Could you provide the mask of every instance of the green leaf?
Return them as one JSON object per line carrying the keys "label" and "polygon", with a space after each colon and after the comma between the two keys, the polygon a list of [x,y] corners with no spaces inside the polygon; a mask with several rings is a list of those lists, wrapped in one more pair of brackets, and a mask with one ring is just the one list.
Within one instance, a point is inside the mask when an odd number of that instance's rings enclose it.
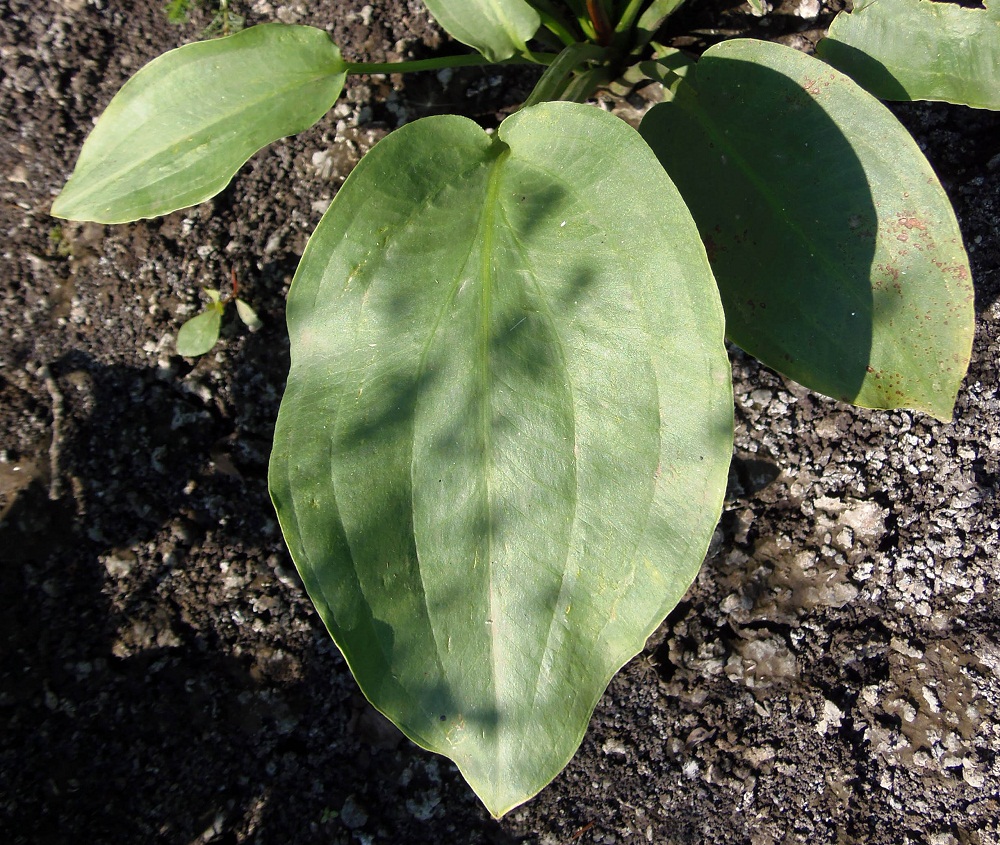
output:
{"label": "green leaf", "polygon": [[187,23],[191,8],[192,0],[172,0],[163,8],[166,14],[169,22],[173,24],[182,24]]}
{"label": "green leaf", "polygon": [[179,330],[176,341],[176,347],[178,354],[188,357],[197,357],[210,351],[218,341],[223,311],[223,306],[212,303],[208,306],[205,311],[186,321]]}
{"label": "green leaf", "polygon": [[142,68],[114,97],[84,145],[73,174],[51,209],[55,217],[113,223],[160,215],[204,201],[220,191],[249,157],[271,141],[307,129],[331,107],[343,88],[345,73],[339,50],[320,29],[274,24],[253,27],[225,38],[191,44],[166,53]]}
{"label": "green leaf", "polygon": [[255,331],[262,327],[262,322],[252,307],[242,299],[238,298],[235,301],[237,313],[241,321],[252,331]]}
{"label": "green leaf", "polygon": [[425,0],[425,4],[439,24],[455,39],[477,50],[490,61],[499,62],[527,51],[526,42],[535,35],[541,24],[539,13],[524,0]]}
{"label": "green leaf", "polygon": [[[642,52],[638,49],[649,43],[656,35],[667,21],[667,19],[684,4],[684,0],[653,0],[642,13],[635,25],[635,32],[632,47],[632,53]],[[620,32],[628,21],[624,17],[619,23],[617,28]]]}
{"label": "green leaf", "polygon": [[663,101],[670,101],[673,97],[676,90],[695,62],[688,54],[676,49],[658,46],[654,58],[640,63],[637,68],[645,77],[659,82],[663,88]]}
{"label": "green leaf", "polygon": [[664,24],[669,16],[673,14],[686,0],[654,0],[644,11],[637,22],[637,45],[647,44],[657,33]]}
{"label": "green leaf", "polygon": [[305,251],[287,302],[292,364],[275,431],[269,482],[283,532],[306,587],[366,696],[416,743],[452,758],[492,813],[499,816],[540,790],[568,762],[582,738],[592,710],[613,673],[634,655],[687,588],[701,563],[721,508],[732,442],[732,398],[720,303],[696,228],[675,189],[635,130],[599,109],[560,101],[520,110],[491,137],[466,118],[429,117],[395,131],[367,154],[338,193]]}
{"label": "green leaf", "polygon": [[828,36],[818,44],[817,55],[852,78],[879,98],[894,100],[936,100],[995,110],[1000,109],[1000,5],[991,5],[986,8],[965,8],[949,3],[920,0],[877,0],[850,13],[842,12],[833,21]]}
{"label": "green leaf", "polygon": [[579,42],[565,47],[546,69],[523,105],[530,106],[544,101],[563,99],[571,100],[574,98],[564,93],[571,87],[567,82],[570,74],[579,69],[582,64],[590,60],[599,60],[603,55],[606,49],[588,42]]}
{"label": "green leaf", "polygon": [[912,407],[947,420],[969,360],[974,320],[970,270],[953,211],[934,173],[908,133],[884,107],[845,76],[816,59],[776,44],[736,39],[709,49],[678,88],[674,101],[652,108],[639,128],[686,199],[703,236],[722,295],[730,339],[768,365],[819,392],[868,408]]}

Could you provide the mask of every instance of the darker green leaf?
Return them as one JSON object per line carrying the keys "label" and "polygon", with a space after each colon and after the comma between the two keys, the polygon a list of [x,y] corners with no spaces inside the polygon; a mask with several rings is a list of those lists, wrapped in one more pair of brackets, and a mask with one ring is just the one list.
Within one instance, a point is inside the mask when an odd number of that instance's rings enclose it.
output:
{"label": "darker green leaf", "polygon": [[858,4],[852,13],[842,12],[834,20],[827,35],[816,48],[819,57],[850,76],[863,87],[880,98],[894,100],[936,100],[995,110],[1000,109],[1000,12],[995,0],[985,8],[965,8],[956,4],[926,0],[875,0],[864,5]]}
{"label": "darker green leaf", "polygon": [[541,22],[538,12],[525,0],[425,0],[427,6],[437,22],[455,39],[477,50],[491,61],[499,62],[526,51],[526,43],[537,31]]}
{"label": "darker green leaf", "polygon": [[702,233],[722,295],[730,338],[770,366],[822,393],[869,408],[913,407],[947,420],[969,361],[973,328],[973,295],[967,259],[952,209],[935,175],[908,133],[883,106],[843,75],[823,63],[791,49],[763,42],[737,39],[711,48],[678,87],[675,99],[650,110],[640,129],[685,197]]}

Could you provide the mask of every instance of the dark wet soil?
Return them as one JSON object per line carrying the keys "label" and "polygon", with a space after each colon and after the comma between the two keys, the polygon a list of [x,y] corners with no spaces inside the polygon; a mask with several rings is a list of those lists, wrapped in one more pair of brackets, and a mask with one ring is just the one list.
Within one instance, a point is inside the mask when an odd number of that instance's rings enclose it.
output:
{"label": "dark wet soil", "polygon": [[[498,823],[490,819],[450,763],[412,746],[366,704],[302,590],[281,540],[265,488],[270,438],[288,363],[283,298],[309,233],[359,156],[400,121],[451,109],[493,126],[526,95],[530,73],[473,70],[452,77],[352,79],[341,103],[313,129],[258,154],[217,199],[160,220],[115,227],[59,223],[46,214],[95,118],[130,73],[162,51],[199,36],[204,13],[180,28],[167,25],[160,0],[0,0],[0,630],[0,841],[12,843],[662,843],[895,843],[994,845],[1000,840],[1000,570],[1000,395],[1000,116],[946,105],[898,106],[954,201],[972,261],[978,303],[974,358],[951,426],[914,413],[860,411],[808,393],[735,351],[737,446],[731,493],[709,558],[695,585],[638,657],[612,681],[577,757],[543,794]],[[324,25],[350,58],[372,61],[455,50],[416,1],[258,2],[245,8],[250,18]],[[809,48],[832,11],[811,0],[792,0],[758,21],[743,7],[694,3],[677,18],[672,34],[696,46],[742,31]],[[200,288],[224,286],[234,270],[265,326],[252,335],[231,321],[217,350],[197,361],[177,357],[172,346],[179,325],[199,308]]]}

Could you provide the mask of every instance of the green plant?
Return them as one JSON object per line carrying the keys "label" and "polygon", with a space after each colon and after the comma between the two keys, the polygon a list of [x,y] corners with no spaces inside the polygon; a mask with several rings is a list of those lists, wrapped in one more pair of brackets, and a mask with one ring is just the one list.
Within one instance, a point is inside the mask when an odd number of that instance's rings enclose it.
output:
{"label": "green plant", "polygon": [[183,24],[188,21],[194,0],[170,0],[164,9],[168,19],[172,24]]}
{"label": "green plant", "polygon": [[60,225],[56,225],[49,230],[48,241],[51,252],[60,257],[68,257],[72,255],[72,247]]}
{"label": "green plant", "polygon": [[203,32],[203,37],[208,37],[216,35],[226,35],[241,30],[245,23],[245,18],[231,9],[229,0],[172,0],[163,8],[170,23],[181,25],[188,22],[191,12],[195,6],[209,6],[212,12],[212,20]]}
{"label": "green plant", "polygon": [[[974,320],[969,266],[950,204],[920,150],[892,114],[846,75],[818,59],[769,43],[737,39],[714,46],[696,61],[653,40],[680,0],[426,0],[441,26],[479,53],[386,65],[347,62],[321,29],[262,24],[221,40],[191,44],[154,60],[123,87],[88,138],[53,215],[113,223],[164,214],[209,198],[264,144],[312,125],[334,104],[349,73],[404,72],[514,60],[546,66],[526,105],[491,134],[461,116],[430,117],[400,128],[375,146],[348,178],[306,248],[288,298],[291,370],[277,423],[269,482],[282,529],[308,592],[366,695],[417,744],[451,757],[493,814],[500,815],[539,791],[569,761],[610,678],[643,644],[694,579],[720,513],[732,447],[732,391],[723,333],[770,366],[826,395],[871,408],[913,407],[947,421],[969,360]],[[623,89],[643,78],[660,80],[667,95],[635,129],[602,110],[579,104],[602,86]],[[907,63],[883,95],[909,96],[908,69],[927,62],[898,48],[903,26],[875,38]],[[956,52],[941,34],[948,73],[969,86],[983,71]],[[924,0],[879,0],[855,16],[870,18],[884,2],[897,23]],[[838,21],[842,60],[863,56],[849,25]],[[982,37],[996,48],[996,32],[981,15]]]}
{"label": "green plant", "polygon": [[222,319],[227,304],[231,301],[235,303],[237,314],[241,321],[252,331],[258,330],[262,324],[259,318],[250,305],[238,296],[238,285],[235,268],[232,272],[231,293],[224,297],[219,290],[210,288],[203,289],[209,300],[204,310],[184,323],[178,332],[176,343],[176,349],[179,354],[191,357],[203,355],[212,349],[218,341]]}

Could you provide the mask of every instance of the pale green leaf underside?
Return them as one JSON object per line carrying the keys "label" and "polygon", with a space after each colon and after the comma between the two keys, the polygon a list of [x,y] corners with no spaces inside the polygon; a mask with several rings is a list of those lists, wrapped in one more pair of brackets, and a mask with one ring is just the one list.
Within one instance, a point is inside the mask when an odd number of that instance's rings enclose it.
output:
{"label": "pale green leaf underside", "polygon": [[307,247],[287,300],[292,366],[278,419],[270,470],[271,492],[289,548],[314,602],[368,698],[418,744],[451,757],[491,811],[498,816],[537,792],[562,769],[580,743],[593,708],[613,673],[634,654],[681,596],[698,570],[720,511],[731,449],[732,399],[720,304],[696,228],[674,187],[634,129],[598,109],[569,103],[545,103],[508,117],[494,138],[463,117],[430,117],[393,132],[365,157],[346,182]]}
{"label": "pale green leaf underside", "polygon": [[848,78],[812,57],[779,45],[742,39],[710,48],[678,87],[674,101],[652,108],[640,129],[685,197],[704,238],[724,302],[729,338],[765,363],[812,389],[839,399],[872,408],[910,407],[948,420],[970,357],[974,319],[971,277],[958,226],[946,195],[914,141],[887,109]]}
{"label": "pale green leaf underside", "polygon": [[237,312],[240,319],[247,327],[253,331],[257,330],[262,327],[262,322],[252,307],[242,299],[237,298],[235,301]]}
{"label": "pale green leaf underside", "polygon": [[842,12],[834,19],[827,37],[818,44],[817,54],[880,98],[894,100],[936,100],[995,110],[1000,109],[1000,7],[995,0],[983,9],[967,8],[951,3],[922,0],[876,0],[850,13]]}
{"label": "pale green leaf underside", "polygon": [[535,35],[541,23],[539,13],[524,0],[425,0],[426,5],[441,27],[457,40],[477,50],[491,61],[498,62],[525,52],[527,41]]}
{"label": "pale green leaf underside", "polygon": [[161,215],[202,202],[222,190],[242,164],[266,144],[310,127],[335,103],[346,77],[339,50],[324,31],[310,27],[269,24],[249,28],[228,37],[186,45],[158,57],[133,76],[114,97],[83,146],[75,170],[51,209],[54,217],[114,223]]}

